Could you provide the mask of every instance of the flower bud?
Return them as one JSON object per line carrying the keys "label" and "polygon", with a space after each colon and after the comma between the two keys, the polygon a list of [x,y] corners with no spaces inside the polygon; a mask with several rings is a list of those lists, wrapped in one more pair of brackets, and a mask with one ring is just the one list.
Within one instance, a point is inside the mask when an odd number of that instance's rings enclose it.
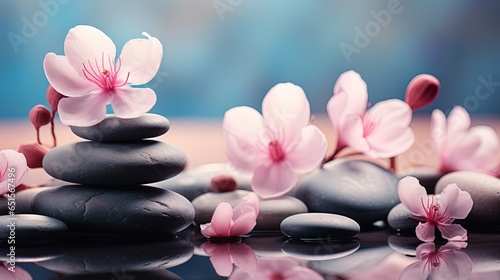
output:
{"label": "flower bud", "polygon": [[432,103],[436,98],[439,92],[440,88],[440,83],[438,79],[431,75],[425,74],[421,74],[412,79],[412,80],[408,85],[406,92],[405,100],[408,104],[414,111],[422,108]]}
{"label": "flower bud", "polygon": [[28,144],[23,144],[19,147],[18,151],[23,154],[24,154],[25,158],[26,158],[28,167],[33,168],[41,168],[42,166],[42,162],[44,157],[48,151],[48,149],[44,146],[40,144],[36,143],[30,143]]}
{"label": "flower bud", "polygon": [[46,98],[49,104],[52,109],[52,113],[54,114],[57,112],[58,108],[59,101],[66,96],[65,96],[56,91],[50,84],[47,89],[46,96]]}
{"label": "flower bud", "polygon": [[39,128],[45,125],[49,124],[52,118],[52,114],[48,108],[42,105],[36,105],[30,110],[29,114],[29,118],[38,132]]}
{"label": "flower bud", "polygon": [[228,175],[219,175],[212,178],[210,186],[213,191],[216,192],[227,192],[232,191],[237,189],[237,184],[234,178]]}

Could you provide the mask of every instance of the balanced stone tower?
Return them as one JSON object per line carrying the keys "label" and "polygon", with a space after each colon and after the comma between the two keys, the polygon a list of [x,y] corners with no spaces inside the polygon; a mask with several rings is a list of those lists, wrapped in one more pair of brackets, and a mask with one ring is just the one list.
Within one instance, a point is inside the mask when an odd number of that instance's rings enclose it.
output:
{"label": "balanced stone tower", "polygon": [[186,155],[173,145],[158,141],[145,139],[163,135],[170,129],[169,120],[157,114],[147,114],[138,118],[130,119],[122,119],[110,114],[100,123],[89,127],[70,127],[74,134],[90,141],[72,143],[54,148],[44,157],[43,166],[46,172],[55,178],[77,184],[49,189],[38,194],[33,200],[31,206],[35,213],[55,218],[64,222],[72,233],[119,236],[154,236],[175,234],[191,224],[194,218],[194,210],[192,204],[184,197],[174,192],[154,187],[143,185],[168,179],[175,176],[186,167]]}

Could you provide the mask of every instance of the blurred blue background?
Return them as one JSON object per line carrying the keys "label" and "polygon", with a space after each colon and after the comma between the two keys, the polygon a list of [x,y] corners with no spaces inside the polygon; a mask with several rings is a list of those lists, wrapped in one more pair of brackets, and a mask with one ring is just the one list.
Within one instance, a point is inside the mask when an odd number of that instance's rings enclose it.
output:
{"label": "blurred blue background", "polygon": [[[462,105],[474,115],[500,115],[500,0],[470,1],[434,1],[386,0],[380,1],[276,0],[272,1],[242,0],[167,1],[163,0],[138,1],[134,0],[0,0],[0,106],[0,119],[26,118],[31,107],[37,104],[47,104],[44,93],[48,85],[41,65],[47,52],[63,53],[63,42],[68,30],[79,24],[92,25],[102,30],[115,41],[119,53],[124,43],[130,39],[139,38],[144,30],[158,38],[164,45],[164,57],[157,77],[147,85],[156,91],[159,99],[152,111],[167,116],[221,117],[227,109],[239,105],[248,105],[259,109],[263,96],[276,83],[291,82],[304,87],[314,112],[323,114],[336,79],[342,72],[352,69],[360,73],[368,84],[369,98],[372,103],[389,98],[403,98],[407,84],[416,74],[429,73],[441,79],[442,89],[437,101],[421,112],[428,112],[437,107],[448,113],[454,105]],[[390,11],[391,17],[376,21],[382,10]],[[356,44],[360,30],[367,36],[368,41]],[[347,56],[340,46],[352,46],[353,53]],[[493,81],[489,86],[483,85],[488,79]]]}

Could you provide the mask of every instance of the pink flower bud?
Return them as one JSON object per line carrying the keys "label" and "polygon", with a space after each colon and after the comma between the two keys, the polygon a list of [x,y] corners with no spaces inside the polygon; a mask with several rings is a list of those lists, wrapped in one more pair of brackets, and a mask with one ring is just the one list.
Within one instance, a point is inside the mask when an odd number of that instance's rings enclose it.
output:
{"label": "pink flower bud", "polygon": [[227,192],[232,191],[237,189],[237,184],[234,178],[228,175],[219,175],[212,178],[210,186],[213,191],[216,192]]}
{"label": "pink flower bud", "polygon": [[436,98],[440,89],[440,84],[439,80],[435,77],[431,75],[427,74],[421,74],[412,79],[407,88],[406,93],[405,100],[408,104],[414,111],[422,108],[432,103]]}
{"label": "pink flower bud", "polygon": [[54,114],[57,112],[58,108],[59,101],[66,96],[65,96],[56,91],[50,84],[47,89],[46,96],[46,98],[49,104],[52,109],[52,113]]}
{"label": "pink flower bud", "polygon": [[40,144],[36,143],[30,143],[28,144],[23,144],[19,147],[18,151],[23,154],[24,154],[25,158],[26,158],[28,167],[33,168],[41,168],[42,166],[42,161],[45,155],[48,151],[48,149],[44,146]]}
{"label": "pink flower bud", "polygon": [[45,125],[49,124],[52,118],[52,114],[48,108],[42,105],[36,105],[30,110],[29,114],[29,118],[38,132],[39,128]]}

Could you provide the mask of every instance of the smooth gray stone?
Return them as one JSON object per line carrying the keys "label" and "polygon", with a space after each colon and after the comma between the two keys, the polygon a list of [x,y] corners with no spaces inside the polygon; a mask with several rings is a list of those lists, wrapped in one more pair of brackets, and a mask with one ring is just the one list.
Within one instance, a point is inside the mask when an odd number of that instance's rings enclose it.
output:
{"label": "smooth gray stone", "polygon": [[385,221],[387,215],[392,208],[400,202],[397,191],[397,186],[399,179],[389,171],[373,163],[361,160],[336,160],[325,165],[320,169],[301,180],[298,184],[295,196],[304,202],[307,206],[310,212],[317,212],[338,214],[352,218],[362,226],[360,227],[369,226],[378,221]]}
{"label": "smooth gray stone", "polygon": [[31,203],[34,197],[39,193],[46,190],[50,189],[50,187],[35,187],[37,188],[32,188],[21,191],[16,193],[16,214],[32,214],[34,213],[31,207]]}
{"label": "smooth gray stone", "polygon": [[387,219],[389,226],[393,229],[401,231],[414,231],[417,226],[419,222],[418,221],[407,219],[411,216],[415,216],[401,203],[392,208],[389,213]]}
{"label": "smooth gray stone", "polygon": [[210,187],[211,179],[216,176],[225,174],[233,177],[237,183],[238,189],[251,190],[251,176],[246,176],[232,171],[230,172],[229,165],[222,163],[214,163],[200,166],[196,168],[182,172],[177,176],[171,179],[159,182],[153,185],[176,192],[182,195],[191,201],[195,198],[201,195],[212,191]]}
{"label": "smooth gray stone", "polygon": [[350,255],[359,249],[360,245],[359,241],[353,240],[346,242],[341,242],[329,240],[308,241],[296,240],[289,240],[282,244],[282,251],[286,254],[294,258],[312,261],[317,261],[337,259]]}
{"label": "smooth gray stone", "polygon": [[445,175],[437,170],[429,167],[416,167],[403,172],[398,174],[399,178],[403,178],[407,176],[412,176],[418,179],[420,184],[425,188],[428,194],[433,194],[435,189],[436,184],[440,178]]}
{"label": "smooth gray stone", "polygon": [[339,215],[326,213],[304,213],[294,215],[287,218],[282,221],[280,226],[282,233],[290,237],[301,239],[330,239],[339,240],[353,238],[359,234],[360,230],[360,226],[353,220],[347,217]]}
{"label": "smooth gray stone", "polygon": [[[253,231],[269,231],[274,230],[278,231],[280,228],[280,223],[286,218],[293,215],[301,213],[305,213],[308,211],[304,203],[294,197],[282,196],[282,197],[270,199],[260,200],[260,207],[256,225]],[[223,202],[227,202],[231,204],[233,208],[244,201],[242,198],[251,192],[243,190],[236,190],[236,191],[221,193],[207,193],[200,196],[193,200],[192,203],[195,210],[195,223],[199,225],[210,222],[214,211],[219,203]]]}
{"label": "smooth gray stone", "polygon": [[47,153],[43,160],[43,167],[48,174],[58,179],[70,182],[88,185],[123,186],[137,185],[155,182],[170,178],[178,174],[186,167],[186,157],[184,153],[174,146],[166,143],[150,140],[142,140],[137,142],[125,143],[97,143],[88,141],[68,144],[54,148]]}
{"label": "smooth gray stone", "polygon": [[194,210],[190,202],[180,195],[173,192],[153,187],[144,186],[119,189],[106,189],[102,187],[96,187],[75,185],[55,188],[40,193],[33,199],[32,209],[37,213],[53,217],[65,222],[71,231],[105,235],[162,235],[176,233],[189,226],[194,218]]}
{"label": "smooth gray stone", "polygon": [[172,272],[165,270],[160,270],[156,271],[118,271],[106,273],[93,274],[81,275],[70,275],[59,279],[62,280],[182,280],[182,278]]}
{"label": "smooth gray stone", "polygon": [[8,204],[8,199],[6,195],[2,196],[0,196],[0,215],[7,215],[9,213]]}
{"label": "smooth gray stone", "polygon": [[41,266],[50,270],[66,274],[89,274],[113,272],[134,271],[147,271],[163,269],[177,266],[187,261],[192,257],[194,250],[193,243],[180,238],[164,241],[149,241],[145,236],[143,238],[121,242],[113,242],[85,244],[68,245],[65,253],[58,258],[38,263]]}
{"label": "smooth gray stone", "polygon": [[435,191],[437,193],[441,193],[444,188],[449,184],[456,183],[461,190],[466,191],[470,194],[473,201],[473,206],[471,211],[464,221],[471,224],[484,225],[490,226],[493,225],[500,225],[500,179],[495,177],[480,173],[467,171],[460,171],[447,174],[438,181]]}
{"label": "smooth gray stone", "polygon": [[34,242],[42,242],[46,240],[53,240],[62,237],[67,233],[68,229],[65,223],[54,218],[40,215],[26,214],[17,214],[15,215],[8,215],[0,216],[0,240],[8,242],[11,232],[14,232],[15,240],[23,240],[23,243]]}
{"label": "smooth gray stone", "polygon": [[137,118],[127,119],[119,118],[114,115],[107,114],[103,121],[93,126],[85,127],[70,126],[73,133],[82,138],[96,142],[129,142],[160,136],[166,133],[170,127],[170,123],[168,119],[160,115],[148,113]]}

